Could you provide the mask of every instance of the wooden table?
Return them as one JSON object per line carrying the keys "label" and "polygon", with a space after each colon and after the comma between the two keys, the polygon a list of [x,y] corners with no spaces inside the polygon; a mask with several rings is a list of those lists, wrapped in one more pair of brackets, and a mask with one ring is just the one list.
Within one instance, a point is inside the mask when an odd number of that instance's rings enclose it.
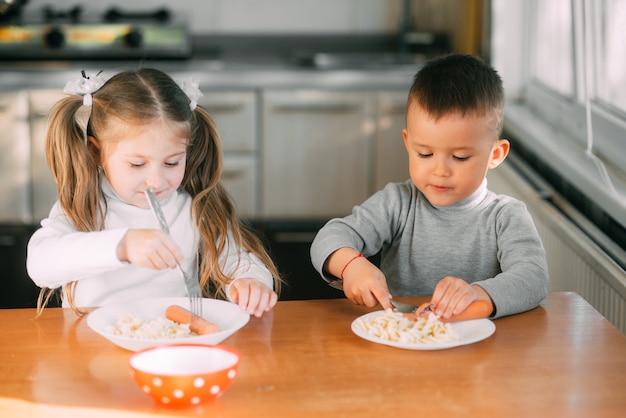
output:
{"label": "wooden table", "polygon": [[[156,406],[132,381],[127,368],[129,352],[115,346],[89,329],[84,319],[77,318],[71,310],[51,307],[36,321],[32,309],[0,310],[0,417],[136,417],[159,416],[280,417],[326,416],[427,417],[479,416],[484,417],[626,417],[626,338],[576,293],[550,293],[540,307],[525,313],[496,320],[496,333],[480,343],[438,351],[412,351],[380,345],[363,340],[351,332],[350,325],[355,318],[371,310],[343,299],[279,302],[273,311],[260,318],[252,318],[247,325],[223,343],[238,348],[242,356],[240,372],[230,389],[216,402],[193,409],[179,411]],[[404,301],[419,303],[425,298],[400,298]]]}

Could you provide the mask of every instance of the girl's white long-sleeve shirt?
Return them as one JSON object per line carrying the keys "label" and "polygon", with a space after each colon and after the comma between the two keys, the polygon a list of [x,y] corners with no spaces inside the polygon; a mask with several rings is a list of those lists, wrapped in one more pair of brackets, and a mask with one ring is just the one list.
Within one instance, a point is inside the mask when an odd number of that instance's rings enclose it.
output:
{"label": "girl's white long-sleeve shirt", "polygon": [[[28,244],[27,271],[34,283],[40,287],[55,288],[76,280],[75,303],[77,307],[93,307],[143,298],[187,296],[182,275],[178,269],[154,270],[118,260],[116,253],[118,244],[129,229],[159,229],[158,221],[150,210],[137,207],[122,201],[113,191],[104,178],[101,182],[107,205],[104,230],[94,232],[81,232],[76,230],[62,210],[58,202],[53,206],[48,217],[41,222],[41,228],[34,233]],[[162,203],[162,208],[170,229],[170,234],[183,253],[182,269],[196,276],[198,235],[191,216],[191,198],[185,191],[179,190]],[[219,256],[219,263],[224,273],[233,278],[253,278],[273,289],[273,277],[262,261],[255,255],[236,245],[230,235],[226,251]],[[63,306],[69,307],[68,301],[64,297]]]}

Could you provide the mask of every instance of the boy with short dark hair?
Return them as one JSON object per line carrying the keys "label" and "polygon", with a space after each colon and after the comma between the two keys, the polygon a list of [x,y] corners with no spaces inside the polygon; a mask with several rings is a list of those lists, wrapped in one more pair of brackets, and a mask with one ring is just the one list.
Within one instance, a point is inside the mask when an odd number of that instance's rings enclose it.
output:
{"label": "boy with short dark hair", "polygon": [[[509,196],[495,194],[487,188],[486,173],[503,162],[509,152],[510,142],[501,138],[504,101],[502,82],[495,70],[477,58],[466,55],[448,55],[427,63],[416,75],[408,97],[405,128],[402,133],[409,160],[410,179],[402,183],[391,183],[354,209],[350,216],[330,220],[319,232],[311,247],[312,263],[327,281],[341,280],[344,292],[352,302],[372,307],[379,303],[385,309],[391,309],[391,296],[432,296],[431,302],[437,315],[444,318],[462,313],[474,300],[487,300],[493,308],[489,317],[499,317],[535,308],[547,294],[549,280],[545,251],[532,219],[523,203]],[[366,259],[380,251],[381,255],[380,269]]]}

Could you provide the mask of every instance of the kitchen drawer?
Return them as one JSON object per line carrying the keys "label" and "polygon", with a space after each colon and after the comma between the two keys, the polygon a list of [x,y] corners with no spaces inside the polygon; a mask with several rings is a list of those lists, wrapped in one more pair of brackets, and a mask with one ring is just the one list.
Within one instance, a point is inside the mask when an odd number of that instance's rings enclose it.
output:
{"label": "kitchen drawer", "polygon": [[256,150],[257,146],[257,116],[256,95],[254,91],[231,92],[213,91],[207,91],[198,103],[212,115],[216,123],[218,132],[222,141],[224,152],[250,152]]}
{"label": "kitchen drawer", "polygon": [[226,154],[224,158],[224,164],[222,176],[223,184],[232,196],[236,206],[238,216],[242,218],[255,218],[257,214],[258,188],[257,185],[257,168],[256,157],[252,155],[232,155]]}

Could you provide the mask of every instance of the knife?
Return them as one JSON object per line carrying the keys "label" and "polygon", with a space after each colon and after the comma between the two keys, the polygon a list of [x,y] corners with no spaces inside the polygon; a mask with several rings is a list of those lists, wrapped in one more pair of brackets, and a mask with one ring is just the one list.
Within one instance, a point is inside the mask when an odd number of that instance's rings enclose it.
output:
{"label": "knife", "polygon": [[[150,208],[157,219],[160,225],[161,230],[167,234],[170,235],[168,224],[157,199],[152,190],[148,188],[145,192]],[[183,277],[184,281],[189,297],[202,295],[200,287],[198,282],[195,278],[188,274],[182,269],[181,265],[177,261],[177,266]]]}

